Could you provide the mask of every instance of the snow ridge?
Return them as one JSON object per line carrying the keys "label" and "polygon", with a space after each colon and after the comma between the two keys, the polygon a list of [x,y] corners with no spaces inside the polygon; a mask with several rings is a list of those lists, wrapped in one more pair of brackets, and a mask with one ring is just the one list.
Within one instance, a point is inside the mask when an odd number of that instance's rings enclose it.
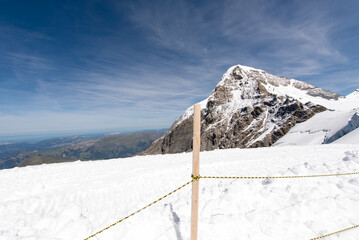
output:
{"label": "snow ridge", "polygon": [[346,96],[346,98],[353,99],[359,99],[359,89],[356,89],[355,91],[350,94]]}

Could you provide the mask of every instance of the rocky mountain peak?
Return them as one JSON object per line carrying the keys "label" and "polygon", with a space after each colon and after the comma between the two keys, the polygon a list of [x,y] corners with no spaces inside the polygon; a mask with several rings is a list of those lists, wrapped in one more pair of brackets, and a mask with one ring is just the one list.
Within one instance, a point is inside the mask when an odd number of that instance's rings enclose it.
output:
{"label": "rocky mountain peak", "polygon": [[231,103],[236,102],[243,102],[243,100],[251,99],[260,97],[262,93],[266,94],[268,93],[259,81],[251,76],[251,71],[257,71],[259,70],[245,68],[238,66],[236,66],[229,69],[223,76],[221,81],[217,85],[208,99],[208,102],[219,104]]}
{"label": "rocky mountain peak", "polygon": [[[222,148],[270,146],[286,133],[297,123],[305,121],[318,112],[326,110],[326,102],[336,100],[341,96],[300,81],[273,75],[262,70],[240,65],[236,65],[228,69],[208,98],[201,102],[202,109],[201,134],[201,150],[209,150]],[[172,126],[165,136],[156,141],[152,145],[144,154],[174,153],[192,150],[192,132],[193,110],[191,106]]]}
{"label": "rocky mountain peak", "polygon": [[287,95],[291,95],[296,98],[301,98],[309,101],[314,100],[313,97],[323,98],[328,100],[332,99],[336,100],[342,96],[331,92],[314,86],[308,83],[284,77],[276,76],[268,73],[262,70],[240,65],[236,65],[228,69],[228,71],[224,74],[220,83],[224,82],[228,83],[228,79],[233,81],[242,79],[246,80],[259,82],[261,86],[265,88],[269,92],[274,94],[283,96]]}

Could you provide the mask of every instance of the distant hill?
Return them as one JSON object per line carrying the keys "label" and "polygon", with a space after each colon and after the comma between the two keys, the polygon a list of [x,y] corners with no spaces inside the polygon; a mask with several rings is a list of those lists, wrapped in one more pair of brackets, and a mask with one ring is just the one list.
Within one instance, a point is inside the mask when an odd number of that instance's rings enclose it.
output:
{"label": "distant hill", "polygon": [[35,143],[23,143],[0,145],[0,169],[11,168],[18,166],[36,165],[46,163],[51,163],[66,162],[80,160],[93,160],[129,157],[145,150],[152,144],[152,142],[162,136],[165,132],[165,130],[157,130],[155,131],[145,131],[132,133],[120,134],[92,137],[84,136],[76,136],[50,139]]}

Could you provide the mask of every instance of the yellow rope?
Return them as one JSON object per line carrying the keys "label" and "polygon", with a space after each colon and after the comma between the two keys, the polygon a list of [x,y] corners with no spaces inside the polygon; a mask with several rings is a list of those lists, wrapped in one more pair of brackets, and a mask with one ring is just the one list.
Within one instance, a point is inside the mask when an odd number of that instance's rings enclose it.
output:
{"label": "yellow rope", "polygon": [[[222,179],[273,179],[294,178],[302,178],[321,177],[338,176],[359,174],[359,172],[355,172],[351,173],[345,173],[333,174],[317,175],[295,176],[275,176],[273,177],[269,176],[265,177],[261,176],[257,177],[248,177],[244,176],[240,177],[227,177],[205,176],[197,176],[191,175],[192,179],[191,181],[190,181],[178,188],[158,199],[142,208],[123,218],[105,228],[86,238],[83,240],[87,240],[101,233],[106,230],[127,219],[131,217],[145,209],[153,205],[158,202],[174,193],[195,181],[197,181],[201,178]],[[345,231],[358,227],[359,227],[359,225],[356,225],[356,226],[335,232],[330,234],[315,238],[309,240],[315,240],[336,234]]]}
{"label": "yellow rope", "polygon": [[125,220],[131,217],[145,209],[153,205],[158,202],[174,193],[188,185],[194,181],[195,180],[192,180],[190,181],[178,188],[160,198],[142,208],[123,218],[105,228],[86,238],[83,240],[87,240],[99,234],[108,229]]}
{"label": "yellow rope", "polygon": [[313,175],[295,176],[265,176],[251,177],[247,176],[233,177],[229,177],[223,176],[225,177],[209,176],[192,176],[193,179],[205,178],[218,179],[275,179],[294,178],[305,178],[324,177],[337,176],[350,175],[354,175],[359,174],[359,172],[354,172],[352,173],[345,173],[331,174],[317,175]]}
{"label": "yellow rope", "polygon": [[192,174],[191,176],[194,182],[195,181],[196,181],[200,179],[202,177],[200,176],[195,176]]}
{"label": "yellow rope", "polygon": [[[351,173],[342,173],[334,174],[314,175],[294,176],[269,176],[265,177],[261,176],[255,177],[248,177],[244,176],[240,177],[225,177],[207,176],[191,176],[193,180],[198,180],[201,178],[221,179],[275,179],[294,178],[307,178],[322,177],[339,176],[350,175],[354,175],[359,174],[359,172],[355,172]],[[322,236],[310,239],[311,240],[315,240],[324,238],[333,235],[349,230],[359,227],[359,225],[358,225],[345,229],[332,233]]]}
{"label": "yellow rope", "polygon": [[332,233],[318,237],[310,239],[311,240],[315,240],[320,239],[333,235],[349,230],[359,227],[359,225],[358,225],[348,228]]}

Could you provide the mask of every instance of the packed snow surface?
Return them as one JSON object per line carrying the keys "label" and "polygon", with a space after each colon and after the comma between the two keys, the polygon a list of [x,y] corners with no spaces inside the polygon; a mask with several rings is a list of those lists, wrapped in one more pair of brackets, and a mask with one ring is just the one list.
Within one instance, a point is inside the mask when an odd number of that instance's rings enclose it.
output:
{"label": "packed snow surface", "polygon": [[[0,171],[0,240],[40,240],[83,239],[113,223],[191,180],[192,153],[147,156],[122,159],[54,164],[10,169]],[[228,240],[249,239],[253,240],[308,239],[320,236],[359,224],[358,204],[359,200],[359,175],[333,177],[261,180],[200,179],[199,219],[199,240]],[[331,145],[307,146],[303,147],[293,146],[253,149],[240,149],[218,150],[201,153],[200,174],[208,176],[286,176],[359,172],[359,145],[345,145],[337,144],[334,149]],[[187,187],[169,197],[98,235],[95,239],[102,240],[123,239],[134,240],[139,239],[154,240],[171,239],[180,240],[189,239],[190,217],[191,187]],[[327,239],[358,240],[359,229],[354,229],[333,236]]]}

